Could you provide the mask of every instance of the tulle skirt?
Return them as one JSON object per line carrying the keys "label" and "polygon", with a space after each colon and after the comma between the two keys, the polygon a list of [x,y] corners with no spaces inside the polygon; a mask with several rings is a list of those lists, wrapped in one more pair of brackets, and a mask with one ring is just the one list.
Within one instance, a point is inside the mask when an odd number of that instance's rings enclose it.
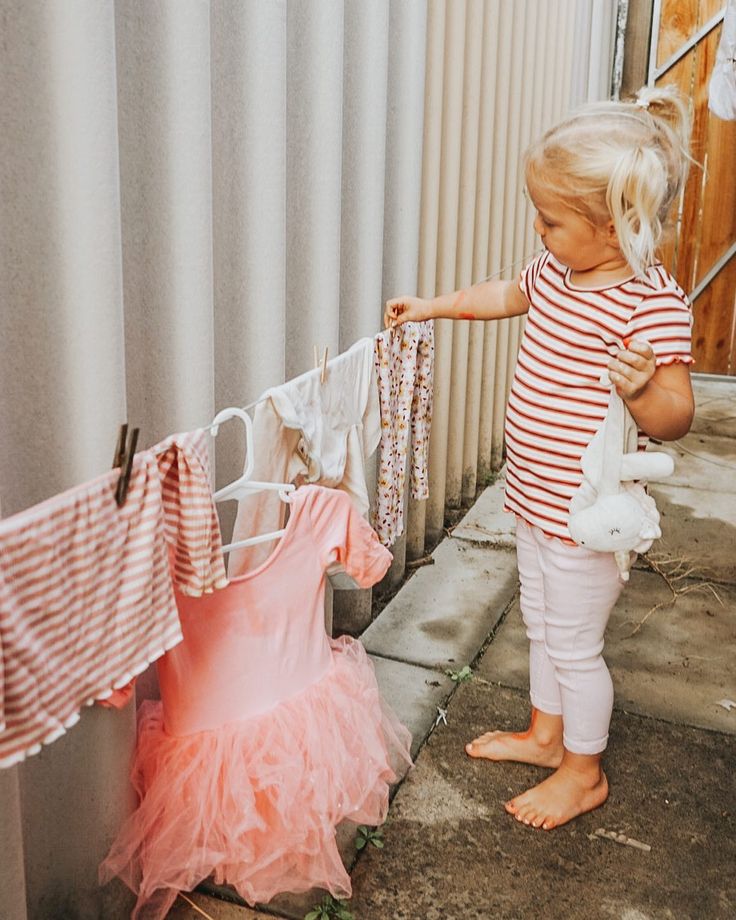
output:
{"label": "tulle skirt", "polygon": [[370,825],[382,824],[387,814],[389,784],[396,780],[395,766],[410,761],[411,737],[379,695],[372,663],[359,642],[343,636],[331,641],[333,662],[331,670],[315,684],[266,713],[210,730],[180,737],[165,733],[161,702],[145,701],[139,709],[137,748],[131,777],[140,801],[136,811],[127,819],[100,869],[101,883],[117,875],[139,896],[132,918],[160,919],[168,912],[179,890],[189,891],[211,875],[217,884],[231,884],[249,904],[264,903],[279,893],[321,888],[340,898],[351,897],[351,884],[335,843],[335,827],[343,818]]}

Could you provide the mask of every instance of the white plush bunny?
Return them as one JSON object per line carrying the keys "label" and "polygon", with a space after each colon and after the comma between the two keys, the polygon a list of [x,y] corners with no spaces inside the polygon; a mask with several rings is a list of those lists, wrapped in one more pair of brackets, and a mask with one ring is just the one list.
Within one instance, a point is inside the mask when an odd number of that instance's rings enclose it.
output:
{"label": "white plush bunny", "polygon": [[[639,553],[647,551],[655,538],[660,538],[659,515],[654,500],[645,490],[646,480],[667,478],[675,470],[672,458],[664,452],[637,451],[637,430],[635,422],[616,389],[612,386],[606,417],[581,458],[584,481],[571,499],[568,525],[571,536],[577,544],[598,552],[613,552],[623,581],[628,581],[632,552]],[[610,383],[606,375],[605,382]]]}

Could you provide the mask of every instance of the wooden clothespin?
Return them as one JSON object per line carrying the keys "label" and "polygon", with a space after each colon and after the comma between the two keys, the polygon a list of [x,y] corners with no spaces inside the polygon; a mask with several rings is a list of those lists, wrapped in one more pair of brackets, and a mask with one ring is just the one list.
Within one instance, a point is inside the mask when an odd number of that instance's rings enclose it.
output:
{"label": "wooden clothespin", "polygon": [[314,364],[315,368],[321,368],[320,379],[320,383],[324,384],[326,380],[328,349],[327,345],[324,349],[321,361],[319,357],[317,345],[313,345]]}
{"label": "wooden clothespin", "polygon": [[127,496],[132,469],[133,459],[135,454],[139,433],[139,428],[134,428],[131,433],[130,439],[128,443],[128,424],[121,424],[112,467],[112,469],[120,468],[121,474],[116,485],[115,496],[116,503],[120,507],[124,504]]}

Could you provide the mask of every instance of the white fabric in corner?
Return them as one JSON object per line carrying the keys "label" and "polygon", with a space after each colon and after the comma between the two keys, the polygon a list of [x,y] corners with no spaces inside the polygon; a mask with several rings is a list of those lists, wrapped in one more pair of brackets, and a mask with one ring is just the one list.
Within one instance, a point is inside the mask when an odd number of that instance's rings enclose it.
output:
{"label": "white fabric in corner", "polygon": [[[254,480],[293,481],[301,474],[303,480],[341,489],[348,493],[361,514],[366,515],[369,508],[365,469],[366,460],[376,450],[380,437],[380,414],[373,358],[373,338],[362,338],[344,353],[329,362],[325,382],[321,382],[319,368],[266,392],[266,399],[257,407],[254,420],[255,467],[252,476]],[[232,538],[234,542],[262,533],[277,530],[283,525],[285,507],[275,495],[261,492],[240,501]],[[271,542],[237,550],[231,554],[228,569],[230,577],[243,574],[259,564],[273,549]]]}

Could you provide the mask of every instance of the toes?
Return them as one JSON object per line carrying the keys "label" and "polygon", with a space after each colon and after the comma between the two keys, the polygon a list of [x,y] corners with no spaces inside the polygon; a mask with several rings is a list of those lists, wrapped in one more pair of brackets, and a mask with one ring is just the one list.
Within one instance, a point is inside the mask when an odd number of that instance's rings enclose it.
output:
{"label": "toes", "polygon": [[497,732],[487,732],[482,735],[472,740],[467,746],[471,746],[480,745],[486,743],[491,740],[496,736]]}
{"label": "toes", "polygon": [[532,820],[535,816],[535,813],[528,803],[522,801],[514,800],[510,803],[511,808],[510,812],[516,819],[518,821],[526,825],[530,825]]}
{"label": "toes", "polygon": [[554,825],[550,823],[550,819],[539,813],[534,809],[530,807],[523,811],[517,812],[515,816],[520,822],[527,826],[537,829],[541,828],[546,829],[550,828]]}
{"label": "toes", "polygon": [[525,793],[505,803],[505,810],[515,818],[518,822],[530,827],[539,828],[550,822],[550,818],[544,813],[539,811],[534,802],[529,800],[526,793]]}
{"label": "toes", "polygon": [[526,793],[519,794],[506,803],[506,807],[512,814],[525,813],[528,811],[528,802],[526,798]]}
{"label": "toes", "polygon": [[535,817],[535,812],[529,808],[518,812],[518,818],[527,826],[531,826]]}
{"label": "toes", "polygon": [[469,742],[465,746],[465,750],[468,755],[472,757],[487,757],[489,752],[485,750],[490,742],[501,732],[495,731],[485,733]]}

